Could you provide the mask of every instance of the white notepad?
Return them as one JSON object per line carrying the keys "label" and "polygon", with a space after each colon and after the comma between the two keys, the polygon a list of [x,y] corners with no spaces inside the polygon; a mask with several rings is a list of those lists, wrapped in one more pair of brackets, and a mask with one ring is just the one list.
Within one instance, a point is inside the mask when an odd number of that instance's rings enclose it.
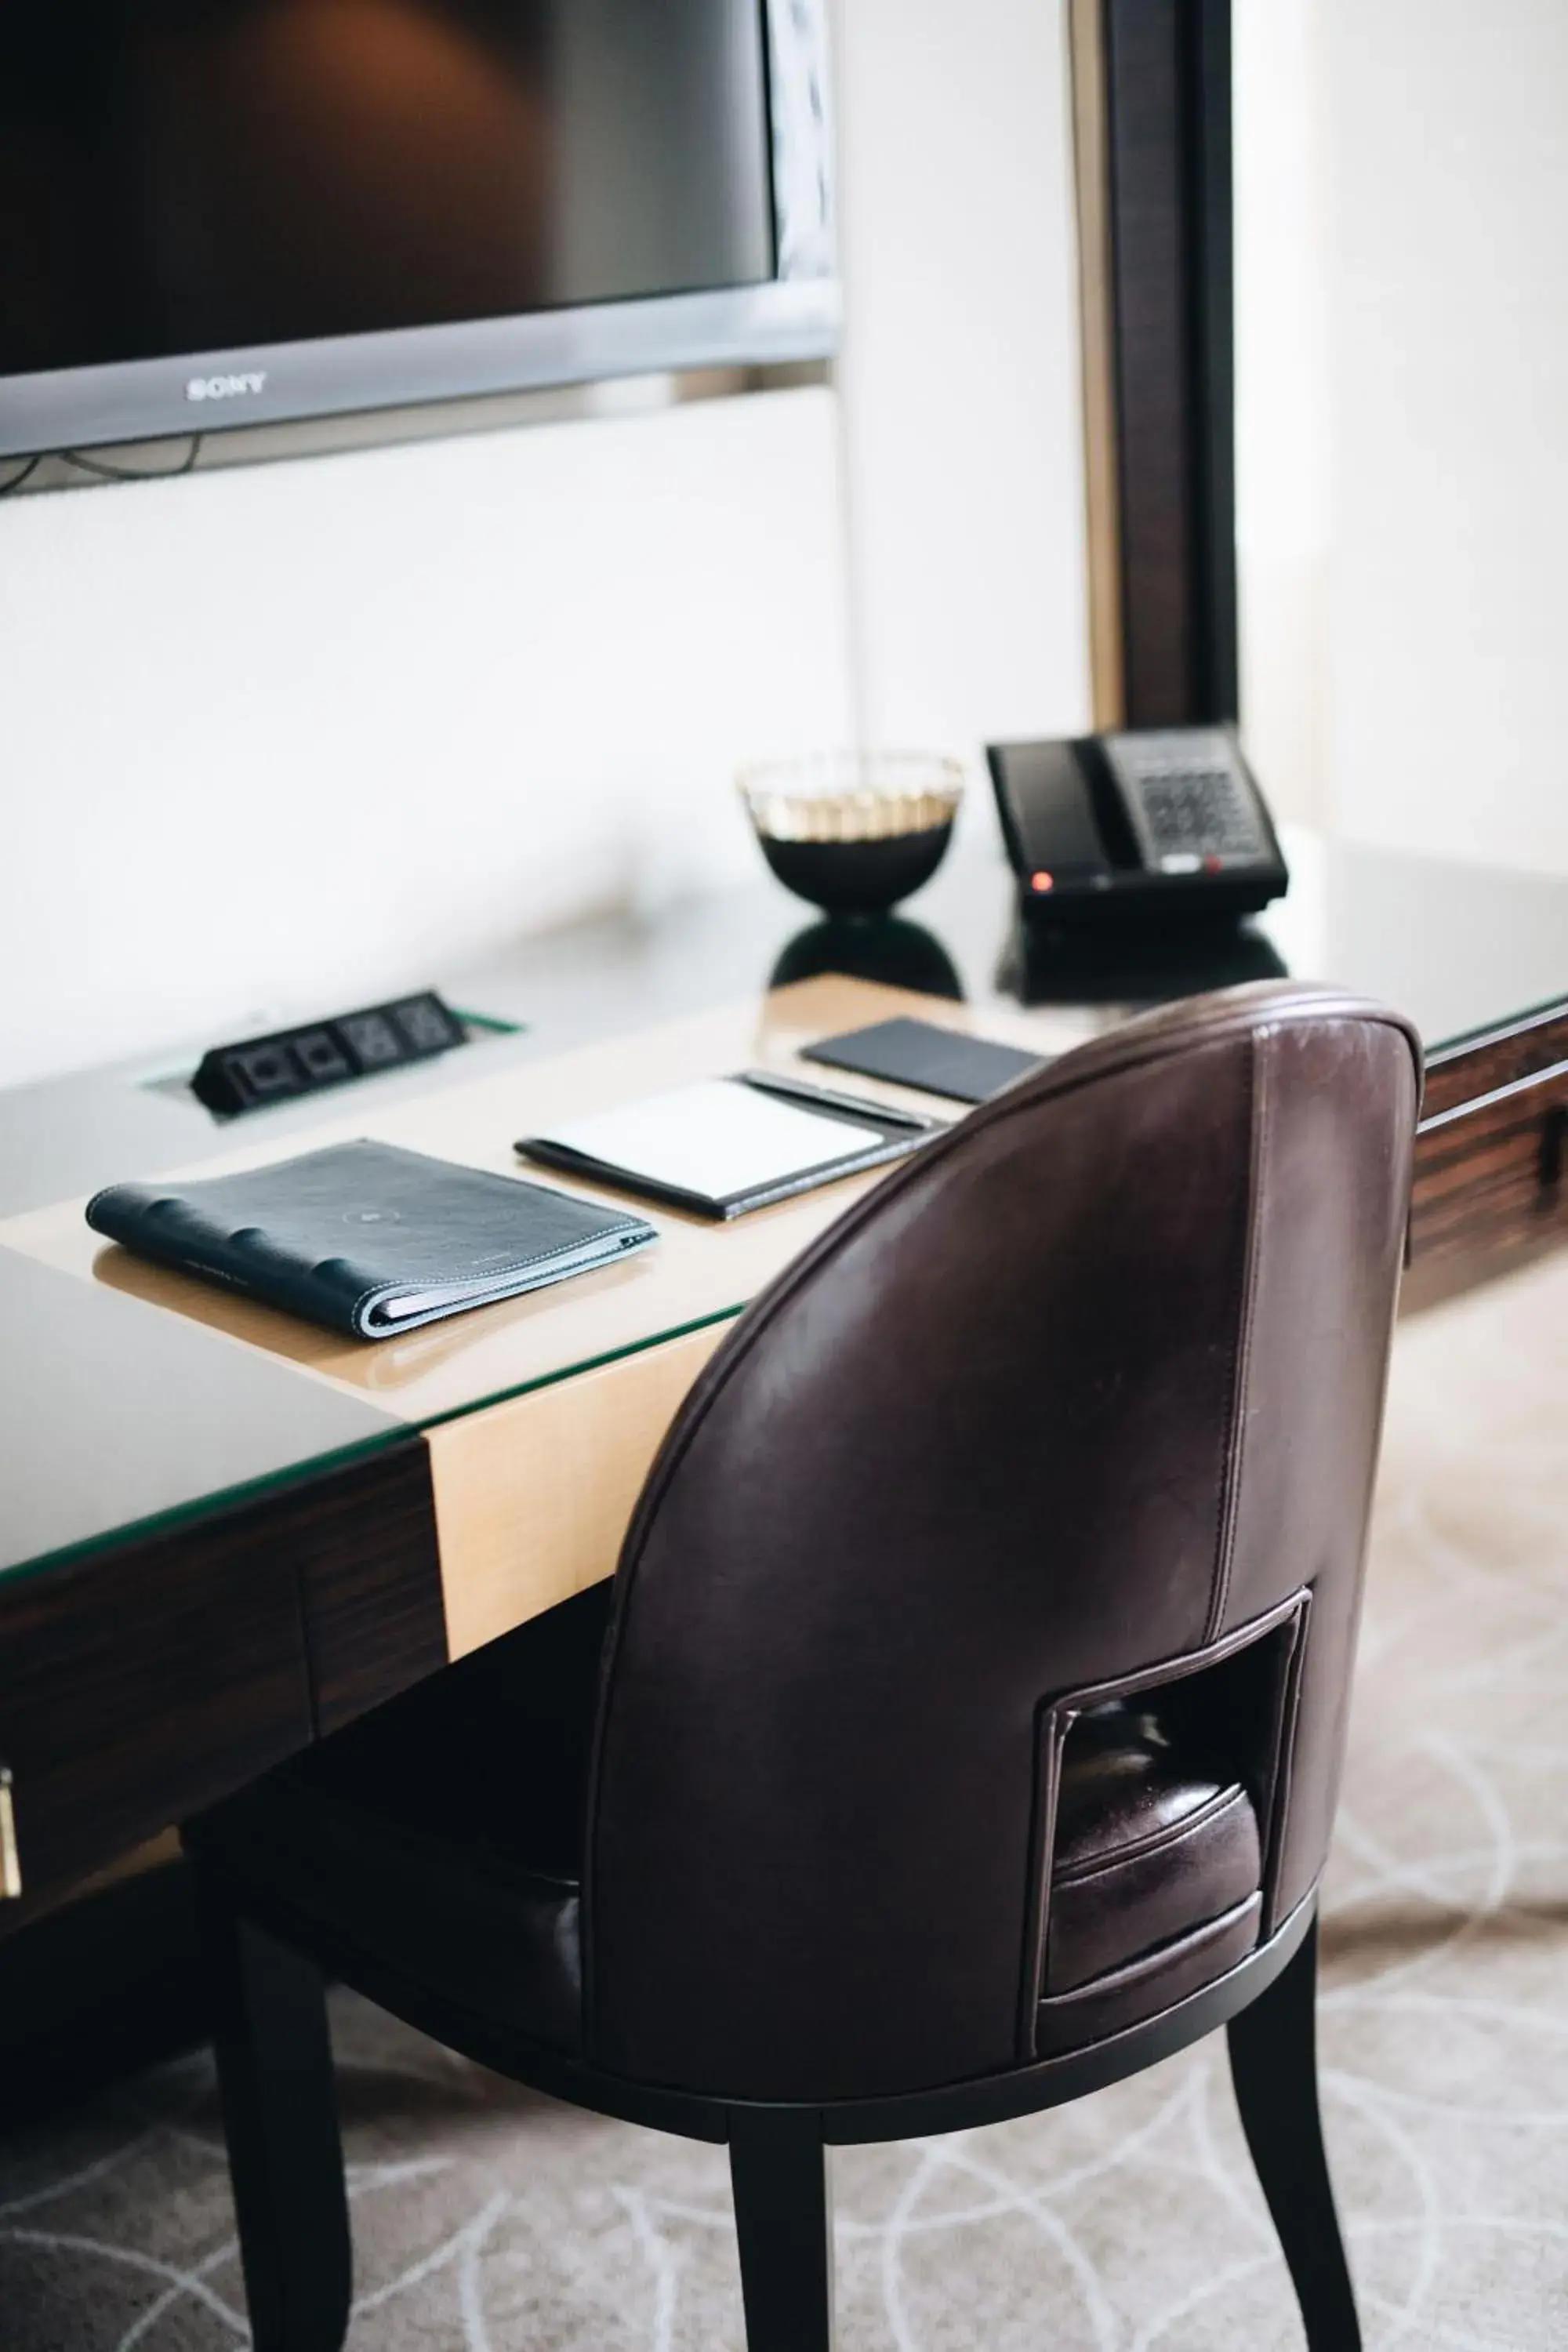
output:
{"label": "white notepad", "polygon": [[871,1135],[741,1083],[717,1078],[637,1099],[590,1117],[551,1125],[538,1139],[573,1150],[653,1185],[721,1200],[778,1184],[841,1159],[859,1142],[874,1140]]}

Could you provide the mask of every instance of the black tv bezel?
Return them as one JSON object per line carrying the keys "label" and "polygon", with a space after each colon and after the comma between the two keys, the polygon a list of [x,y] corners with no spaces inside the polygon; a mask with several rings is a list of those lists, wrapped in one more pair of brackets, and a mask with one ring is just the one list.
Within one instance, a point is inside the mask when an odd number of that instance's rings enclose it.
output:
{"label": "black tv bezel", "polygon": [[555,309],[485,320],[206,352],[0,377],[0,457],[32,457],[477,396],[551,388],[630,375],[828,359],[837,348],[842,310],[837,256],[826,0],[757,0],[764,23],[774,256],[773,277],[760,283]]}

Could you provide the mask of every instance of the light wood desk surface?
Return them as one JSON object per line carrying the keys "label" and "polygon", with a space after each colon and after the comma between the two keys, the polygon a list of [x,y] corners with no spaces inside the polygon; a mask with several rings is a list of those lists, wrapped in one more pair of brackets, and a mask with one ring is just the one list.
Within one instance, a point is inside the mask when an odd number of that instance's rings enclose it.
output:
{"label": "light wood desk surface", "polygon": [[[91,1232],[79,1198],[0,1223],[0,1245],[196,1320],[375,1403],[421,1429],[736,1312],[883,1171],[839,1181],[723,1224],[655,1204],[633,1202],[658,1228],[658,1245],[623,1264],[392,1339],[366,1342],[341,1337],[224,1289],[144,1261]],[[391,1107],[335,1105],[320,1125],[281,1139],[236,1134],[233,1150],[184,1169],[128,1170],[127,1179],[209,1178],[362,1136],[626,1206],[626,1199],[519,1160],[513,1141],[554,1121],[624,1103],[647,1092],[749,1067],[780,1069],[816,1083],[952,1118],[962,1107],[799,1062],[799,1047],[837,1032],[903,1013],[964,1030],[974,1024],[967,1008],[847,978],[826,977],[654,1026]],[[1047,1037],[1084,1034],[1082,1024],[1017,1012],[1010,1021],[989,1011],[984,1029],[1047,1052]]]}

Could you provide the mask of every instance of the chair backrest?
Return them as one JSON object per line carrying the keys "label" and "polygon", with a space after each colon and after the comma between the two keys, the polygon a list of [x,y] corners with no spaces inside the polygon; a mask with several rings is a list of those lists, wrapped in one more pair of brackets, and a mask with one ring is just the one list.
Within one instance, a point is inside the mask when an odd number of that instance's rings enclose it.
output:
{"label": "chair backrest", "polygon": [[1306,1589],[1312,1593],[1275,1864],[1276,1917],[1310,1893],[1323,1864],[1334,1806],[1419,1090],[1419,1045],[1396,1014],[1341,992],[1288,982],[1231,990],[1133,1021],[1007,1091],[866,1194],[745,1313],[679,1415],[647,1485],[620,1562],[591,1795],[584,1921],[588,2048],[617,2072],[724,2096],[823,2099],[894,2093],[1004,2070],[1033,2055],[1019,2021],[1029,1938],[1041,1715],[1059,1695],[1192,1657]]}

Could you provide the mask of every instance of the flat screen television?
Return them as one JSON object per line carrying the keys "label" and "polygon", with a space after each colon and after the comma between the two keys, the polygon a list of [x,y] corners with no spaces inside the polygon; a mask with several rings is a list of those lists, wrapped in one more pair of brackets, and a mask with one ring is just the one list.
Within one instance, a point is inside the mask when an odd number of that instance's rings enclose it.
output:
{"label": "flat screen television", "polygon": [[0,9],[0,453],[21,455],[642,372],[820,357],[833,349],[838,320],[823,0],[7,0]]}

